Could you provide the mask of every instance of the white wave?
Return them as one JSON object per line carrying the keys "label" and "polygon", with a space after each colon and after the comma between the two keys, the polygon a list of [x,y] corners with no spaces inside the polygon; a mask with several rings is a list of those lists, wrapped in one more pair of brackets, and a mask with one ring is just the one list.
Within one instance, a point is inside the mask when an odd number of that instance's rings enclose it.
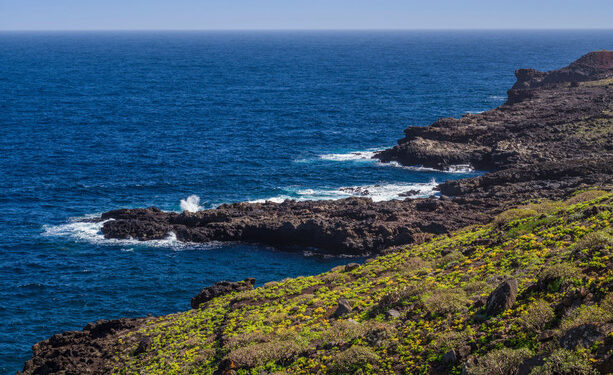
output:
{"label": "white wave", "polygon": [[174,250],[183,250],[209,248],[221,245],[214,242],[204,244],[184,242],[177,240],[175,233],[171,232],[164,239],[141,241],[134,239],[106,239],[100,230],[106,221],[97,222],[81,221],[85,218],[81,217],[67,223],[58,225],[44,225],[42,235],[50,237],[67,237],[80,242],[85,242],[97,245],[116,245],[123,246],[122,251],[132,251],[131,246],[136,246],[159,247],[170,248]]}
{"label": "white wave", "polygon": [[381,151],[380,149],[369,149],[371,150],[360,151],[356,151],[345,153],[338,153],[324,154],[319,156],[319,159],[333,161],[358,161],[363,160],[361,161],[373,160],[374,156],[375,156],[376,152]]}
{"label": "white wave", "polygon": [[405,166],[395,161],[389,162],[381,162],[377,163],[381,166],[400,168],[409,170],[413,171],[426,172],[451,173],[471,173],[476,171],[471,165],[467,164],[451,165],[444,169],[437,169],[429,167],[419,166]]}
{"label": "white wave", "polygon": [[507,98],[507,96],[501,95],[492,95],[488,96],[490,99],[501,100],[506,100]]}
{"label": "white wave", "polygon": [[475,110],[471,111],[466,111],[467,114],[480,114],[485,112],[485,110]]}
{"label": "white wave", "polygon": [[258,203],[271,202],[280,203],[286,200],[306,201],[307,200],[333,200],[351,197],[364,197],[371,198],[374,202],[398,199],[424,197],[431,196],[436,193],[435,189],[437,183],[434,179],[426,183],[406,183],[380,184],[342,187],[334,189],[307,189],[297,190],[287,189],[287,193],[274,197],[249,201],[251,203]]}
{"label": "white wave", "polygon": [[452,173],[470,173],[475,171],[475,169],[469,164],[459,164],[457,165],[452,165],[446,168],[445,172]]}
{"label": "white wave", "polygon": [[202,206],[200,206],[200,197],[197,195],[191,195],[185,199],[181,199],[180,202],[180,206],[182,211],[195,212],[202,210]]}

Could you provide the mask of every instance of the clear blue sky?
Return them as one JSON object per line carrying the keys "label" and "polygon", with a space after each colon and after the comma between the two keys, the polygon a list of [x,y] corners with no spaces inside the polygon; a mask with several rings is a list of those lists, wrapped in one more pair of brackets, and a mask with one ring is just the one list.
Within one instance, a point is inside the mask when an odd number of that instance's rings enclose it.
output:
{"label": "clear blue sky", "polygon": [[0,30],[22,30],[179,29],[471,29],[514,28],[613,28],[613,0],[381,0],[0,0]]}

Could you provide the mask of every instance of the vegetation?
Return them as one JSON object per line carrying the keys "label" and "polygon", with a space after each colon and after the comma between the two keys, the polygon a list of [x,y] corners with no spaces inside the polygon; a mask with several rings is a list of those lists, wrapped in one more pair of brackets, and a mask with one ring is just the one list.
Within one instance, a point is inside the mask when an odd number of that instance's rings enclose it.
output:
{"label": "vegetation", "polygon": [[[437,236],[422,244],[409,246],[399,251],[367,261],[363,266],[347,271],[343,265],[318,276],[289,279],[252,290],[218,297],[199,309],[161,317],[151,322],[139,331],[126,334],[116,345],[116,374],[212,374],[219,369],[233,370],[237,374],[424,374],[433,373],[506,374],[516,373],[522,364],[532,361],[531,374],[593,374],[612,353],[613,335],[605,333],[588,344],[562,347],[562,338],[588,324],[603,330],[613,325],[613,243],[611,236],[613,193],[594,190],[580,193],[563,202],[538,202],[500,214],[492,224],[467,228],[452,234]],[[487,297],[503,280],[512,277],[519,281],[519,293],[513,306],[498,316],[486,316],[484,306]],[[352,305],[351,312],[338,316],[335,312],[342,297]],[[143,348],[144,337],[149,344]]]}

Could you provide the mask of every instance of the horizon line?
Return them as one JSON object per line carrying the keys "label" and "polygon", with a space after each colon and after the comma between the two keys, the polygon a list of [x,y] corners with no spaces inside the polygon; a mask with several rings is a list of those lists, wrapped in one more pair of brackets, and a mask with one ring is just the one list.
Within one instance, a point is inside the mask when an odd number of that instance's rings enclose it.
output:
{"label": "horizon line", "polygon": [[344,31],[349,32],[372,31],[613,31],[613,28],[601,28],[596,27],[592,28],[277,28],[231,28],[203,29],[189,28],[184,29],[174,28],[162,28],[158,29],[152,28],[120,29],[23,29],[0,29],[0,32],[288,32],[292,31],[313,32],[317,32]]}

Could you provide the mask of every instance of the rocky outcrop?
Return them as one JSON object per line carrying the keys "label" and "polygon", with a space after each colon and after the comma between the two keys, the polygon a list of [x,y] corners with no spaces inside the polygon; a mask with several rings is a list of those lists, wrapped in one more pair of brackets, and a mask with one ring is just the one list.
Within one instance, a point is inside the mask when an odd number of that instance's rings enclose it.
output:
{"label": "rocky outcrop", "polygon": [[197,309],[203,304],[214,298],[234,292],[249,290],[253,289],[256,279],[254,278],[248,278],[243,281],[237,282],[224,281],[218,282],[208,287],[203,288],[200,293],[191,299],[191,305],[192,309]]}
{"label": "rocky outcrop", "polygon": [[288,201],[281,203],[238,203],[221,206],[215,209],[193,213],[185,212],[181,214],[161,211],[155,208],[111,211],[102,215],[103,220],[113,219],[104,223],[102,231],[107,238],[136,238],[142,240],[163,238],[173,231],[179,240],[193,242],[222,241],[239,241],[265,244],[280,247],[312,247],[336,254],[371,254],[392,246],[423,240],[423,233],[444,233],[471,224],[481,222],[487,219],[486,215],[467,212],[458,204],[452,201],[434,198],[400,201],[374,202],[368,198],[349,198],[335,201],[308,201],[304,202]]}
{"label": "rocky outcrop", "polygon": [[517,297],[518,289],[518,281],[515,279],[510,279],[499,285],[488,297],[485,307],[485,311],[487,315],[494,316],[499,314],[510,308],[511,308]]}
{"label": "rocky outcrop", "polygon": [[[32,349],[33,357],[25,363],[22,374],[44,375],[61,373],[67,375],[96,374],[109,373],[113,355],[113,348],[116,342],[117,338],[129,332],[133,332],[144,325],[150,318],[139,318],[135,319],[124,318],[116,320],[101,320],[97,322],[88,324],[82,331],[71,331],[57,334],[46,340],[35,344]],[[131,340],[139,340],[133,334]]]}
{"label": "rocky outcrop", "polygon": [[442,169],[458,164],[470,164],[478,169],[493,171],[516,166],[520,164],[532,165],[545,162],[613,152],[613,137],[611,133],[613,84],[613,51],[590,52],[567,67],[551,72],[540,72],[530,69],[521,69],[516,72],[517,82],[509,92],[509,101],[498,108],[479,114],[468,114],[459,119],[449,118],[441,119],[427,127],[410,127],[405,130],[405,137],[399,141],[397,146],[379,153],[375,156],[384,162],[395,161],[405,165],[420,165]]}

